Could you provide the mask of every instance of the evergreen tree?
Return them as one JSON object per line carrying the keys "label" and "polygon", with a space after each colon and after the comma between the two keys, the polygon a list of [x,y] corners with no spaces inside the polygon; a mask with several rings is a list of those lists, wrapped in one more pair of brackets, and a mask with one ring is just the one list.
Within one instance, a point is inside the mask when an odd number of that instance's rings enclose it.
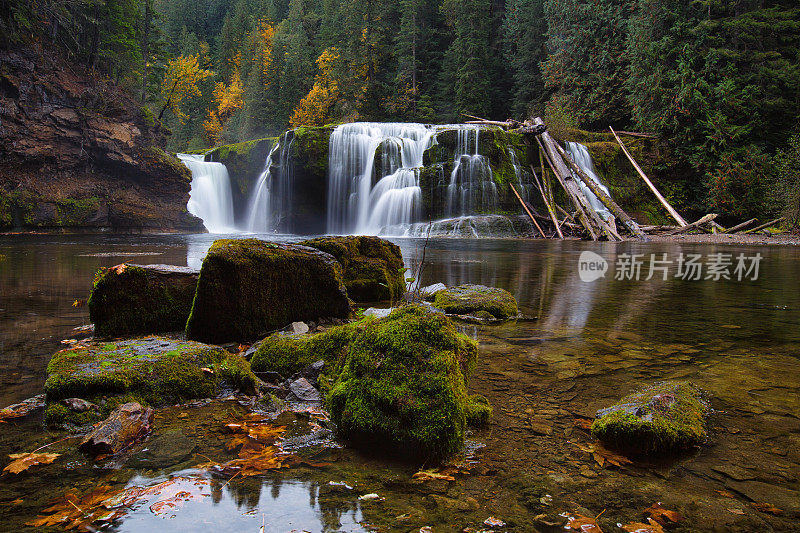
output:
{"label": "evergreen tree", "polygon": [[546,98],[543,78],[540,67],[545,58],[545,40],[546,26],[543,9],[543,0],[510,0],[506,10],[503,28],[503,54],[513,81],[512,89],[513,99],[512,109],[517,118],[527,118],[532,110],[536,108],[541,115],[541,108]]}

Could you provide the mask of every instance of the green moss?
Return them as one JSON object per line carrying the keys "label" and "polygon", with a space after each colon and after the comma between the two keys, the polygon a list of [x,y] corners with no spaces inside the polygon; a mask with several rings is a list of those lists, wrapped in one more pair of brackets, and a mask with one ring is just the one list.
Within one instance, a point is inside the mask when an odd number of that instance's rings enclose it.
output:
{"label": "green moss", "polygon": [[13,224],[13,214],[12,209],[13,205],[10,194],[3,189],[0,189],[0,228],[10,228]]}
{"label": "green moss", "polygon": [[95,325],[95,334],[100,337],[120,336],[141,333],[151,333],[184,330],[190,311],[196,288],[197,274],[182,272],[166,274],[149,269],[127,264],[123,271],[114,268],[102,269],[96,274],[88,303],[90,318]]}
{"label": "green moss", "polygon": [[70,198],[55,200],[56,210],[56,214],[55,225],[66,227],[87,225],[91,216],[98,212],[101,206],[101,200],[96,197],[77,199]]}
{"label": "green moss", "polygon": [[478,394],[469,396],[466,408],[466,416],[467,424],[474,426],[482,426],[486,425],[492,416],[493,410],[489,401],[485,396]]}
{"label": "green moss", "polygon": [[215,241],[204,259],[190,315],[186,327],[186,337],[206,342],[247,341],[298,320],[315,320],[321,317],[348,317],[350,308],[342,278],[341,265],[324,254],[301,247],[271,243],[255,239],[225,239]]}
{"label": "green moss", "polygon": [[344,283],[350,297],[357,302],[372,302],[382,300],[397,301],[405,292],[404,270],[402,256],[398,246],[388,241],[377,237],[359,236],[347,237],[322,237],[301,242],[300,244],[321,250],[334,256],[343,268]]}
{"label": "green moss", "polygon": [[185,183],[190,183],[192,178],[191,173],[187,167],[175,156],[156,146],[151,145],[144,148],[139,152],[144,164],[149,167],[155,169],[167,169],[169,173],[183,177]]}
{"label": "green moss", "polygon": [[466,345],[474,344],[456,331],[452,323],[444,316],[419,306],[409,306],[394,311],[386,318],[370,321],[350,342],[344,366],[328,396],[328,406],[341,436],[359,445],[368,447],[392,445],[402,454],[433,461],[440,460],[459,450],[463,443],[468,401],[460,361],[470,356],[461,352]]}
{"label": "green moss", "polygon": [[325,177],[327,172],[329,145],[329,138],[334,128],[327,126],[321,127],[300,127],[293,130],[291,136],[286,138],[281,142],[291,142],[290,157],[296,165],[302,168],[304,172],[314,176]]}
{"label": "green moss", "polygon": [[44,422],[49,426],[59,426],[69,424],[76,426],[83,426],[88,424],[92,424],[104,418],[100,412],[91,410],[80,412],[73,411],[61,403],[52,403],[46,406],[44,413]]}
{"label": "green moss", "polygon": [[470,285],[466,284],[437,292],[434,298],[434,306],[448,313],[455,314],[470,314],[482,311],[486,311],[496,318],[501,319],[511,318],[519,314],[516,301],[512,294],[503,289],[487,287],[479,285]]}
{"label": "green moss", "polygon": [[257,378],[252,372],[250,363],[238,355],[231,354],[227,354],[223,361],[214,365],[214,369],[219,377],[243,392],[247,394],[255,394],[257,389]]}
{"label": "green moss", "polygon": [[662,382],[622,398],[617,406],[610,408],[607,413],[594,421],[591,427],[592,434],[610,446],[632,453],[650,453],[678,451],[703,443],[707,437],[704,420],[708,407],[702,400],[696,387],[687,382]]}
{"label": "green moss", "polygon": [[100,404],[98,398],[131,394],[146,403],[153,405],[178,403],[190,398],[201,398],[211,396],[216,392],[218,379],[217,375],[204,372],[200,368],[224,362],[229,354],[220,348],[186,341],[180,342],[160,337],[148,337],[119,342],[114,350],[105,349],[108,345],[88,344],[60,351],[51,358],[47,368],[48,376],[44,387],[49,405],[65,398],[78,397]]}

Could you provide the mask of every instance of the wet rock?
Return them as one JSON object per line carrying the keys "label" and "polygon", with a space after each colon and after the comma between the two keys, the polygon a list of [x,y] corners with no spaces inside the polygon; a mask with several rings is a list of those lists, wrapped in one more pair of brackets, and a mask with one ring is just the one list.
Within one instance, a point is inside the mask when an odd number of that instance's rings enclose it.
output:
{"label": "wet rock", "polygon": [[151,436],[146,445],[146,449],[136,455],[135,460],[147,464],[150,468],[159,467],[169,467],[182,462],[190,458],[192,454],[197,447],[193,439],[185,435],[181,429],[168,430],[163,433]]}
{"label": "wet rock", "polygon": [[46,396],[44,393],[15,404],[10,405],[0,410],[0,420],[12,418],[18,418],[26,416],[32,412],[45,406]]}
{"label": "wet rock", "polygon": [[199,271],[190,268],[166,265],[137,265],[127,263],[104,269],[96,278],[88,302],[90,317],[95,326],[95,335],[99,337],[116,337],[125,335],[154,333],[172,331],[183,331],[189,316],[196,288]]}
{"label": "wet rock", "polygon": [[335,367],[337,362],[343,356],[347,346],[358,326],[354,323],[327,329],[317,334],[292,337],[278,334],[274,334],[264,339],[260,347],[251,360],[252,368],[257,372],[276,372],[286,376],[293,376],[312,364],[322,359],[331,364],[331,368]]}
{"label": "wet rock", "polygon": [[300,378],[289,383],[289,389],[296,399],[303,401],[321,401],[322,397],[318,390],[307,380],[304,378]]}
{"label": "wet rock", "polygon": [[64,405],[72,411],[79,413],[92,410],[99,410],[99,407],[95,404],[79,398],[67,398],[61,401]]}
{"label": "wet rock", "polygon": [[434,283],[436,284],[429,285],[420,289],[420,295],[423,299],[428,300],[432,300],[437,292],[448,289],[444,283]]}
{"label": "wet rock", "polygon": [[434,306],[450,314],[462,315],[473,314],[484,311],[497,319],[504,319],[514,317],[519,314],[516,301],[512,294],[503,289],[476,285],[467,284],[439,291],[434,296]]}
{"label": "wet rock", "polygon": [[358,302],[371,302],[385,300],[398,300],[405,292],[405,280],[402,256],[398,246],[386,240],[371,236],[344,236],[342,237],[321,237],[301,242],[300,244],[316,248],[334,256],[342,265],[345,284],[349,297]]}
{"label": "wet rock", "polygon": [[309,326],[304,322],[295,321],[291,323],[289,327],[290,332],[295,335],[301,335],[309,332]]}
{"label": "wet rock", "polygon": [[363,314],[366,317],[384,318],[390,314],[395,308],[376,308],[372,307],[365,310]]}
{"label": "wet rock", "polygon": [[708,408],[706,404],[701,398],[699,390],[689,382],[669,381],[655,384],[621,399],[616,405],[598,411],[597,416],[591,427],[592,434],[606,444],[628,453],[674,452],[701,444],[707,437],[704,421]]}
{"label": "wet rock", "polygon": [[756,481],[744,481],[742,482],[730,481],[726,483],[726,487],[744,496],[750,500],[757,503],[768,503],[773,505],[785,512],[785,513],[794,517],[800,516],[800,491],[790,489],[772,484]]}
{"label": "wet rock", "polygon": [[80,425],[99,420],[101,416],[90,410],[79,412],[70,410],[61,400],[79,398],[101,406],[102,415],[106,416],[111,409],[133,398],[153,406],[182,403],[188,400],[215,396],[224,384],[246,391],[255,391],[256,378],[251,372],[247,361],[218,347],[199,343],[154,336],[114,342],[89,342],[60,351],[53,355],[48,365],[48,376],[44,386],[48,404],[44,419],[50,424],[70,423]]}
{"label": "wet rock", "polygon": [[711,470],[722,474],[736,481],[741,481],[754,480],[755,476],[753,473],[743,468],[733,465],[722,464],[724,465],[712,466]]}
{"label": "wet rock", "polygon": [[438,508],[445,511],[452,512],[465,512],[478,509],[477,501],[471,498],[460,500],[436,494],[431,494],[426,497],[426,499],[432,507]]}
{"label": "wet rock", "polygon": [[284,381],[284,378],[278,372],[267,371],[263,372],[253,372],[257,377],[267,383],[280,383]]}
{"label": "wet rock", "polygon": [[105,420],[83,439],[79,446],[80,451],[93,456],[104,455],[114,455],[126,449],[136,442],[144,438],[150,431],[153,418],[153,410],[142,406],[137,402],[130,402],[122,405],[113,411],[109,417]]}
{"label": "wet rock", "polygon": [[246,341],[295,321],[315,320],[321,317],[348,317],[350,310],[350,303],[343,285],[341,265],[329,254],[304,246],[271,243],[255,239],[222,239],[214,242],[203,262],[191,313],[186,325],[186,338],[206,342]]}

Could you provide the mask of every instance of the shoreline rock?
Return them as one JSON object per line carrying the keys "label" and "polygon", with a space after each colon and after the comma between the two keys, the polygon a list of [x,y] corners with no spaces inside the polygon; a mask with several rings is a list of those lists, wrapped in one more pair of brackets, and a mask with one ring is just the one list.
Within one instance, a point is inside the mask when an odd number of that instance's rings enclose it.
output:
{"label": "shoreline rock", "polygon": [[462,315],[472,315],[482,318],[506,319],[515,317],[519,315],[516,299],[511,293],[503,289],[479,285],[465,284],[459,286],[436,291],[433,297],[433,305],[449,314]]}

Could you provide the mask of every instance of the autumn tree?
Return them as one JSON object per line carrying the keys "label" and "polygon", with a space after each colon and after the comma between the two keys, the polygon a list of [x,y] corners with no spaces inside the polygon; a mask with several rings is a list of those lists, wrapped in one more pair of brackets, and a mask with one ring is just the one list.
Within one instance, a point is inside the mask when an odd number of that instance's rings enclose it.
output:
{"label": "autumn tree", "polygon": [[164,102],[163,106],[158,116],[159,121],[167,109],[171,110],[179,120],[182,123],[189,118],[181,109],[180,104],[187,98],[201,95],[201,91],[198,85],[201,81],[213,75],[212,71],[201,68],[197,56],[181,56],[167,62],[164,79],[161,84],[161,96]]}
{"label": "autumn tree", "polygon": [[239,110],[243,105],[243,88],[241,79],[238,70],[234,70],[231,81],[228,85],[219,81],[215,86],[213,94],[213,105],[209,112],[208,118],[204,123],[204,129],[209,140],[214,144],[218,143],[225,123],[235,111]]}
{"label": "autumn tree", "polygon": [[303,125],[310,126],[320,126],[325,124],[330,117],[330,112],[340,95],[338,83],[333,75],[336,61],[339,60],[339,52],[334,48],[327,48],[317,60],[318,72],[316,76],[314,85],[307,95],[303,98],[295,109],[289,123],[294,127]]}

